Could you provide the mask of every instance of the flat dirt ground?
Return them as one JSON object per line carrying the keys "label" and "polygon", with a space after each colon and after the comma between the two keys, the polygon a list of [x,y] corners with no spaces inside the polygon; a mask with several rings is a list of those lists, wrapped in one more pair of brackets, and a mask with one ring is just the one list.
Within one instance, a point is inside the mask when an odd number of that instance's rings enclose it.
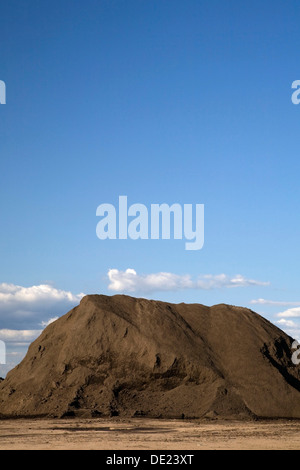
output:
{"label": "flat dirt ground", "polygon": [[300,450],[300,421],[260,421],[250,422],[228,421],[187,421],[183,420],[115,419],[28,419],[0,420],[0,450],[24,450],[69,450],[161,450],[252,449],[266,449],[270,450],[287,449]]}

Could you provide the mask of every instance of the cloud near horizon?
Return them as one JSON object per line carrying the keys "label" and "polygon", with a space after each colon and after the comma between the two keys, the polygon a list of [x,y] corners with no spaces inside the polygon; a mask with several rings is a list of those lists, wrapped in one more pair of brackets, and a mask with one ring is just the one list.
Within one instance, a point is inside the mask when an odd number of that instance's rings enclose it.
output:
{"label": "cloud near horizon", "polygon": [[67,291],[57,289],[50,285],[46,284],[36,285],[38,286],[25,287],[13,284],[1,283],[0,286],[0,303],[5,306],[9,306],[13,305],[15,307],[21,304],[23,308],[26,304],[38,306],[40,301],[52,301],[50,302],[65,301],[71,302],[80,301],[84,294],[75,295]]}
{"label": "cloud near horizon", "polygon": [[294,339],[295,339],[300,342],[300,324],[295,322],[294,321],[283,318],[279,320],[274,322],[275,324],[287,334]]}
{"label": "cloud near horizon", "polygon": [[[286,333],[293,338],[295,338],[300,342],[300,323],[298,319],[300,318],[300,302],[292,301],[286,301],[268,300],[261,298],[255,300],[251,300],[250,303],[251,304],[261,305],[273,307],[291,307],[278,313],[274,313],[273,322],[276,325]],[[275,320],[275,318],[279,318],[279,320]],[[265,313],[260,313],[263,315]]]}
{"label": "cloud near horizon", "polygon": [[298,302],[280,301],[275,301],[263,299],[261,298],[262,299],[252,300],[251,300],[250,304],[266,305],[277,306],[300,306],[300,301]]}
{"label": "cloud near horizon", "polygon": [[144,292],[148,293],[156,291],[177,291],[190,289],[207,290],[225,288],[230,288],[256,286],[266,286],[271,284],[268,282],[263,282],[246,278],[240,274],[233,277],[224,274],[216,275],[207,274],[199,277],[194,281],[190,274],[183,275],[179,275],[172,273],[162,272],[144,275],[140,275],[133,269],[128,269],[124,271],[120,271],[117,269],[110,269],[107,274],[109,281],[108,289],[113,291],[124,292]]}
{"label": "cloud near horizon", "polygon": [[[274,314],[276,315],[274,316],[281,319],[274,322],[277,326],[283,330],[290,336],[300,341],[300,321],[296,322],[300,317],[300,302],[290,301],[278,301],[268,300],[261,298],[256,300],[251,300],[250,304],[262,305],[274,307],[292,307],[279,313]],[[290,319],[297,319],[294,321]]]}
{"label": "cloud near horizon", "polygon": [[278,325],[283,328],[295,328],[299,329],[299,325],[293,321],[282,318],[278,321],[274,322]]}
{"label": "cloud near horizon", "polygon": [[285,311],[278,313],[277,316],[281,318],[300,318],[300,306],[298,307],[289,309]]}
{"label": "cloud near horizon", "polygon": [[41,334],[42,330],[18,330],[4,329],[0,329],[0,340],[4,341],[6,343],[17,343],[22,345],[30,343],[33,341]]}
{"label": "cloud near horizon", "polygon": [[19,328],[27,329],[32,326],[38,324],[44,327],[51,320],[64,313],[78,304],[84,295],[83,293],[75,295],[68,291],[61,290],[47,284],[43,284],[34,286],[26,287],[12,284],[2,283],[0,286],[0,320],[2,328],[10,328],[15,325]]}

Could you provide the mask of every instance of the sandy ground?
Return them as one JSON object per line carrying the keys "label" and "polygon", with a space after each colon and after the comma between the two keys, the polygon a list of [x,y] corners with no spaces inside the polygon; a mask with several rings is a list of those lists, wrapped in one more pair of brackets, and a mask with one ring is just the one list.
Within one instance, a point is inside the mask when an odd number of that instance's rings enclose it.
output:
{"label": "sandy ground", "polygon": [[241,422],[236,421],[210,422],[167,420],[132,419],[128,420],[114,419],[110,420],[98,419],[16,419],[18,420],[0,420],[0,449],[51,450],[77,449],[92,450],[202,450],[211,449],[267,449],[271,450],[284,449],[300,449],[300,421],[275,421]]}

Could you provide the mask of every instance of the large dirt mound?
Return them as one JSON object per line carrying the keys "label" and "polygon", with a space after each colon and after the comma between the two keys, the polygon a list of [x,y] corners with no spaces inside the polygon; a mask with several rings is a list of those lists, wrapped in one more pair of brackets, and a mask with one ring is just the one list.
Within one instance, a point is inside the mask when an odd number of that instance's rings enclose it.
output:
{"label": "large dirt mound", "polygon": [[35,416],[39,415],[62,416],[70,415],[89,416],[140,416],[173,418],[186,417],[269,417],[300,418],[300,370],[291,363],[291,338],[262,317],[247,309],[224,305],[218,305],[211,308],[200,305],[172,304],[123,296],[112,297],[93,295],[82,298],[80,305],[47,327],[36,341],[32,343],[24,360],[8,374],[6,379],[0,384],[0,414],[11,416]]}

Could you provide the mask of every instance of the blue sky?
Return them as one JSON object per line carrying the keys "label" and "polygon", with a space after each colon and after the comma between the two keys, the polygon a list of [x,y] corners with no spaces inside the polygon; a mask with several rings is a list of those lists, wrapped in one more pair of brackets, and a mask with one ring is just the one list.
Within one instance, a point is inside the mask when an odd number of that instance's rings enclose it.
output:
{"label": "blue sky", "polygon": [[[291,104],[292,82],[299,79],[300,6],[297,0],[284,1],[158,0],[50,0],[10,0],[1,3],[0,79],[7,85],[7,104],[0,107],[0,212],[2,229],[0,233],[0,339],[7,341],[11,365],[23,355],[27,342],[48,321],[64,313],[79,301],[81,294],[100,293],[111,295],[118,292],[108,276],[110,270],[118,270],[119,292],[177,302],[197,302],[211,305],[223,302],[253,308],[295,336],[300,336],[297,319],[300,315],[299,266],[299,145],[300,107]],[[149,207],[153,203],[205,204],[205,245],[201,251],[186,251],[182,240],[99,240],[96,236],[96,208],[103,203],[117,204],[119,195],[127,195],[129,204],[142,203]],[[126,269],[136,270],[135,290],[127,291]],[[148,275],[159,278],[161,272],[169,274],[158,289],[152,287]],[[210,289],[195,282],[210,275]],[[231,281],[242,275],[241,287],[233,287]],[[181,280],[185,275],[192,281],[183,287]],[[259,298],[270,302],[252,303]]]}

